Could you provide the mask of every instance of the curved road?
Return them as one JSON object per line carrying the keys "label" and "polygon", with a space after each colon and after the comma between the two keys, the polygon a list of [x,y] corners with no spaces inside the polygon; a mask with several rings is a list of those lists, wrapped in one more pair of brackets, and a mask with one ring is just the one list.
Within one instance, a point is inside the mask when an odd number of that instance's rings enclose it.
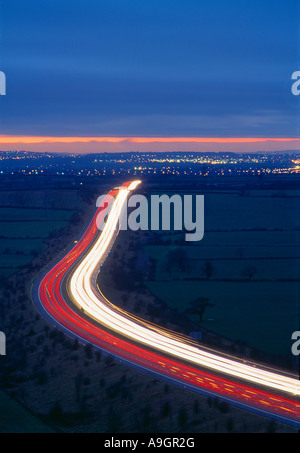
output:
{"label": "curved road", "polygon": [[[34,303],[46,319],[69,335],[103,350],[125,363],[193,391],[209,396],[217,397],[235,406],[300,428],[300,382],[295,378],[267,368],[258,367],[202,347],[188,338],[149,323],[115,306],[106,299],[96,285],[96,277],[117,235],[119,219],[130,192],[136,188],[140,181],[126,183],[118,189],[112,190],[102,202],[82,237],[69,252],[49,270],[39,277],[32,289]],[[101,233],[97,227],[107,214],[107,220]]]}

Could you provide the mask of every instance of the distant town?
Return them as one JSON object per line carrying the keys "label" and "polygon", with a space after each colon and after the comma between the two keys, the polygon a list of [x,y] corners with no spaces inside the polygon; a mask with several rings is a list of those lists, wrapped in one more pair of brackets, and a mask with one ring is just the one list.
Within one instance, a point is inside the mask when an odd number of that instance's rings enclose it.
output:
{"label": "distant town", "polygon": [[266,153],[248,153],[250,154],[227,152],[209,153],[189,152],[146,153],[142,152],[87,154],[60,154],[42,153],[27,151],[0,151],[0,175],[11,174],[31,175],[40,174],[84,176],[112,176],[116,175],[123,176],[160,176],[164,175],[185,176],[213,176],[234,175],[259,176],[279,174],[291,174],[300,172],[300,155],[294,152]]}

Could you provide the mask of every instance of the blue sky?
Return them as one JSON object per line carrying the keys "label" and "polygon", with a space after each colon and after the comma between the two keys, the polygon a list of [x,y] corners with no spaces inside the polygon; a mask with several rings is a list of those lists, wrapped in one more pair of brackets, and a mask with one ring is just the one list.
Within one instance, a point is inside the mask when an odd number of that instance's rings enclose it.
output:
{"label": "blue sky", "polygon": [[299,137],[297,126],[297,98],[291,95],[291,73],[300,68],[298,45],[299,2],[295,0],[274,1],[167,0],[119,0],[69,1],[11,0],[1,3],[1,49],[0,64],[7,77],[7,96],[0,98],[1,134],[61,136],[148,136]]}

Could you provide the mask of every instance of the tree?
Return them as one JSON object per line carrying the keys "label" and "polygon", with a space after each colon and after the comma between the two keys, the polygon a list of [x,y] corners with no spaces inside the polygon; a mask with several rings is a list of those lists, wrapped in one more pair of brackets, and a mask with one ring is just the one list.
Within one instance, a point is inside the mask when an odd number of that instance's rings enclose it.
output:
{"label": "tree", "polygon": [[36,249],[32,249],[30,253],[31,256],[36,257],[38,256],[38,251]]}
{"label": "tree", "polygon": [[214,269],[212,265],[209,261],[206,261],[203,267],[203,272],[205,275],[208,281],[210,279],[214,271]]}
{"label": "tree", "polygon": [[232,417],[228,417],[230,418],[227,418],[226,423],[226,428],[228,432],[232,432],[234,426],[234,422]]}
{"label": "tree", "polygon": [[163,405],[161,409],[161,414],[162,418],[166,418],[166,417],[170,416],[171,410],[170,404],[167,400]]}
{"label": "tree", "polygon": [[198,298],[189,302],[190,307],[186,308],[186,313],[189,314],[198,315],[200,323],[203,321],[203,316],[206,308],[214,306],[214,304],[210,302],[209,303],[209,298],[201,297]]}
{"label": "tree", "polygon": [[243,248],[238,248],[236,252],[236,253],[240,260],[241,259],[244,257],[245,252]]}
{"label": "tree", "polygon": [[169,270],[169,274],[170,274],[173,268],[176,267],[182,272],[186,272],[188,259],[186,250],[185,250],[181,248],[176,248],[174,249],[169,251],[167,255],[167,258],[166,265]]}
{"label": "tree", "polygon": [[91,344],[87,344],[85,347],[85,353],[87,358],[90,359],[93,357],[93,350]]}
{"label": "tree", "polygon": [[49,416],[53,421],[57,422],[61,422],[63,418],[63,410],[60,402],[58,401],[56,401],[52,407],[49,413]]}
{"label": "tree", "polygon": [[80,397],[82,384],[83,378],[83,376],[81,372],[79,372],[76,376],[74,380],[75,384],[76,400],[78,403],[80,399]]}
{"label": "tree", "polygon": [[241,273],[242,276],[247,278],[250,281],[252,279],[256,272],[256,270],[255,266],[249,265],[244,268]]}
{"label": "tree", "polygon": [[181,407],[179,410],[178,415],[178,424],[180,428],[184,428],[186,426],[188,418],[187,413],[185,407]]}

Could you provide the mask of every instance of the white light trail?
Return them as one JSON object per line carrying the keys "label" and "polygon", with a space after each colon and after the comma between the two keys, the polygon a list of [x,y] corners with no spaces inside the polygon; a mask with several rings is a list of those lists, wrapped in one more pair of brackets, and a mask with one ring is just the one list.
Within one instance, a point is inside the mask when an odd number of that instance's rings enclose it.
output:
{"label": "white light trail", "polygon": [[205,367],[241,379],[285,392],[294,395],[300,396],[300,382],[296,379],[238,362],[201,349],[181,341],[174,335],[166,334],[163,329],[154,331],[126,317],[114,310],[105,302],[105,298],[101,299],[101,295],[94,292],[92,284],[94,273],[99,263],[104,260],[108,249],[113,241],[119,218],[123,207],[131,190],[134,190],[141,181],[135,181],[126,188],[121,187],[108,216],[107,221],[100,236],[84,259],[72,272],[70,279],[70,295],[73,301],[87,313],[112,330],[134,341],[197,365]]}

